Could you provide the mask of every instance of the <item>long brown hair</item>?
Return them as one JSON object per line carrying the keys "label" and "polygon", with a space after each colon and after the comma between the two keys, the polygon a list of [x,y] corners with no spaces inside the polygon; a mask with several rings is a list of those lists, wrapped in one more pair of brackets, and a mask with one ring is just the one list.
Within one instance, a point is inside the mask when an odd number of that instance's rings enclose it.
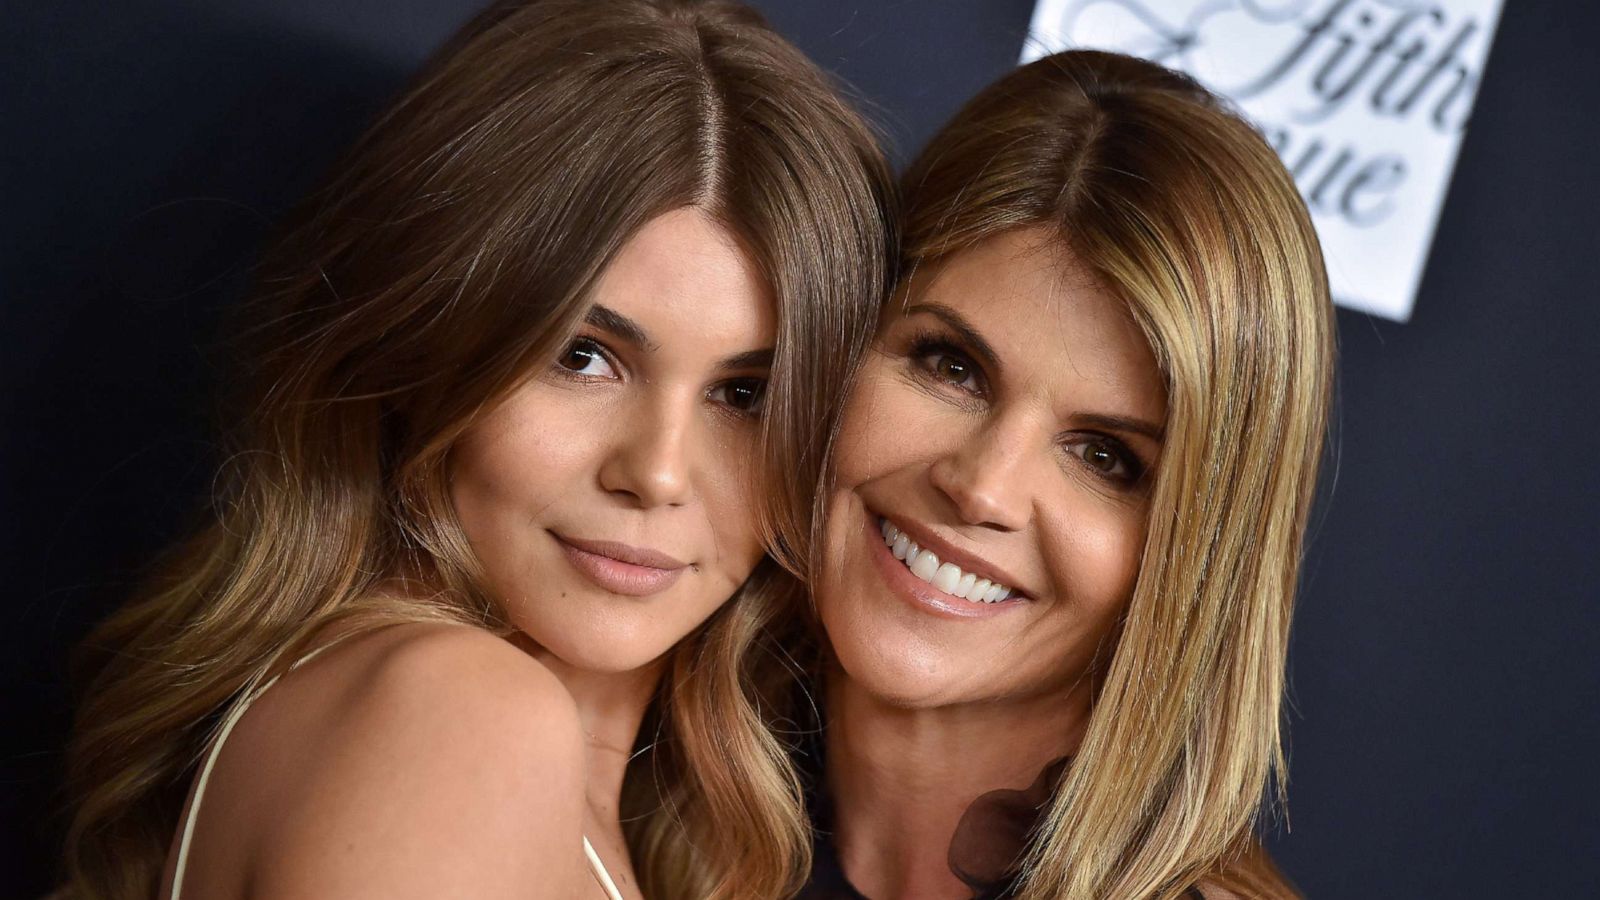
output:
{"label": "long brown hair", "polygon": [[[742,5],[714,0],[545,0],[494,5],[445,46],[408,91],[370,129],[265,259],[222,475],[207,527],[174,550],[142,595],[89,636],[82,661],[87,687],[70,750],[71,821],[66,874],[79,896],[151,897],[196,763],[221,715],[336,619],[362,625],[427,618],[504,628],[496,600],[484,590],[447,496],[447,453],[460,435],[566,341],[584,314],[590,287],[621,246],[648,220],[679,207],[698,207],[739,237],[778,302],[776,349],[762,427],[764,505],[759,521],[773,553],[729,603],[672,652],[645,751],[628,772],[629,834],[645,892],[660,898],[777,896],[791,891],[807,867],[809,847],[795,779],[755,689],[774,680],[778,656],[762,644],[767,622],[794,598],[811,546],[815,484],[824,462],[831,417],[889,286],[888,173],[871,132],[815,67]],[[396,599],[379,588],[399,576],[417,588]]]}
{"label": "long brown hair", "polygon": [[1109,53],[1072,50],[1017,69],[975,97],[927,147],[902,180],[906,209],[903,263],[909,271],[1012,228],[1047,226],[1123,301],[1148,340],[1165,379],[1169,413],[1139,577],[1100,684],[1087,732],[1059,785],[1023,862],[1025,898],[1171,898],[1205,878],[1263,891],[1242,874],[1265,793],[1283,778],[1280,719],[1291,608],[1328,414],[1334,348],[1331,306],[1316,234],[1290,175],[1261,136],[1196,82],[1152,63]]}

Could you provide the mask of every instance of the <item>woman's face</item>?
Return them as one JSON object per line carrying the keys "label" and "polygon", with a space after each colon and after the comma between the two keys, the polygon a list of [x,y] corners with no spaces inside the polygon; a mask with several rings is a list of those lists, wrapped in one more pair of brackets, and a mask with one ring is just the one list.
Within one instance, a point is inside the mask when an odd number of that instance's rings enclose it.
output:
{"label": "woman's face", "polygon": [[727,232],[696,210],[679,210],[650,221],[626,244],[598,281],[585,325],[556,361],[531,377],[469,431],[452,452],[451,491],[457,516],[487,576],[513,622],[534,643],[569,666],[592,671],[628,671],[653,661],[702,623],[746,580],[764,553],[756,531],[751,462],[756,455],[757,421],[774,343],[774,306],[750,261]]}
{"label": "woman's face", "polygon": [[814,591],[822,622],[845,673],[870,693],[899,706],[923,708],[1000,699],[1022,700],[1060,694],[1082,679],[1132,593],[1144,540],[1150,472],[1158,459],[1166,410],[1163,383],[1147,343],[1121,303],[1094,282],[1069,249],[1040,229],[1004,233],[956,254],[912,280],[904,309],[889,313],[848,405],[837,448],[836,482],[829,497],[824,573]]}

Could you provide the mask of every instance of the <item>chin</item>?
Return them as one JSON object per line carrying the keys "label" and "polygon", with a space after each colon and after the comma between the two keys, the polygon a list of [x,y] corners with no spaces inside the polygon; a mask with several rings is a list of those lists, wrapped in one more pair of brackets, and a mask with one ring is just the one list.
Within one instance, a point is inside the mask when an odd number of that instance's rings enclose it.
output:
{"label": "chin", "polygon": [[922,637],[888,623],[833,621],[824,613],[823,620],[836,659],[845,676],[866,693],[889,706],[908,709],[927,708],[951,703],[960,661],[948,659],[948,650],[933,644]]}
{"label": "chin", "polygon": [[611,615],[591,621],[578,622],[518,621],[516,627],[544,653],[553,657],[563,666],[579,671],[597,674],[622,674],[644,668],[659,659],[671,649],[683,635],[668,634],[657,624],[640,617],[644,621],[630,622],[629,617]]}
{"label": "chin", "polygon": [[554,642],[543,646],[570,668],[596,674],[623,674],[643,669],[658,660],[674,646],[676,642],[618,639]]}

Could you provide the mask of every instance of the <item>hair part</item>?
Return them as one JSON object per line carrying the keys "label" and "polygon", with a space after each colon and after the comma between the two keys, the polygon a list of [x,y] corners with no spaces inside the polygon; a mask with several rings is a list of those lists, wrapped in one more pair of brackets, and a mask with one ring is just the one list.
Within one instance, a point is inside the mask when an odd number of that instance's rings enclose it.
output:
{"label": "hair part", "polygon": [[778,896],[795,889],[808,867],[810,844],[795,776],[758,692],[781,677],[764,636],[769,621],[796,598],[814,538],[812,485],[822,474],[831,421],[890,284],[889,174],[870,130],[817,68],[745,6],[716,0],[545,0],[495,4],[445,45],[396,104],[378,119],[263,260],[224,468],[207,526],[172,552],[138,598],[94,630],[80,654],[87,689],[68,756],[74,811],[66,855],[68,882],[78,896],[143,898],[154,894],[190,776],[224,713],[336,623],[365,629],[396,621],[452,621],[509,631],[456,519],[448,492],[448,457],[456,439],[571,338],[602,270],[644,223],[675,208],[698,208],[735,235],[767,281],[778,307],[775,357],[761,430],[762,530],[773,554],[729,602],[673,651],[651,718],[660,731],[627,774],[628,833],[644,891],[657,898]]}
{"label": "hair part", "polygon": [[1329,411],[1334,345],[1332,309],[1317,237],[1295,185],[1272,149],[1253,128],[1192,79],[1141,59],[1094,51],[1068,51],[1023,66],[980,93],[932,141],[904,177],[904,265],[909,272],[1011,229],[1046,226],[1122,301],[1145,335],[1165,381],[1169,408],[1164,447],[1150,495],[1150,518],[1137,584],[1101,673],[1090,723],[1022,863],[1024,898],[1175,897],[1204,877],[1214,879],[1245,855],[1269,785],[1282,785],[1281,712],[1291,608]]}

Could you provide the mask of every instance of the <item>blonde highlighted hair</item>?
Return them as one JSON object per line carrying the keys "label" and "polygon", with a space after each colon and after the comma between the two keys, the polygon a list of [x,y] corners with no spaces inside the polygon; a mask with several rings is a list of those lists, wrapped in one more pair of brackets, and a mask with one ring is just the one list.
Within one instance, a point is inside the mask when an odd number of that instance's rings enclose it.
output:
{"label": "blonde highlighted hair", "polygon": [[1086,735],[1060,782],[1023,861],[1022,898],[1173,898],[1205,880],[1257,895],[1290,893],[1254,850],[1253,826],[1272,785],[1282,786],[1285,766],[1280,727],[1291,609],[1329,411],[1334,345],[1332,309],[1317,236],[1290,175],[1260,135],[1196,82],[1152,63],[1110,53],[1071,50],[1014,70],[973,99],[932,141],[904,177],[904,263],[909,271],[1009,229],[1048,226],[1121,299],[1146,336],[1165,380],[1169,408],[1164,447],[1151,490],[1149,527],[1137,584],[1103,673]]}
{"label": "blonde highlighted hair", "polygon": [[[494,5],[445,46],[398,102],[376,122],[265,259],[220,489],[206,527],[172,552],[144,593],[87,639],[81,662],[87,689],[68,756],[73,810],[66,860],[70,893],[87,897],[152,897],[193,769],[221,715],[336,620],[359,629],[393,621],[440,620],[506,628],[449,505],[447,455],[460,434],[563,345],[584,315],[590,288],[618,249],[648,220],[677,208],[698,207],[736,235],[770,286],[778,307],[776,349],[762,427],[763,531],[772,553],[732,600],[674,650],[626,783],[628,830],[644,892],[658,898],[783,896],[807,870],[810,845],[787,749],[771,733],[759,689],[782,680],[778,654],[764,644],[768,620],[794,602],[813,537],[813,485],[822,471],[831,417],[889,286],[889,175],[872,134],[819,70],[742,5],[714,0],[545,0]],[[400,597],[380,590],[397,578],[411,585]]]}

